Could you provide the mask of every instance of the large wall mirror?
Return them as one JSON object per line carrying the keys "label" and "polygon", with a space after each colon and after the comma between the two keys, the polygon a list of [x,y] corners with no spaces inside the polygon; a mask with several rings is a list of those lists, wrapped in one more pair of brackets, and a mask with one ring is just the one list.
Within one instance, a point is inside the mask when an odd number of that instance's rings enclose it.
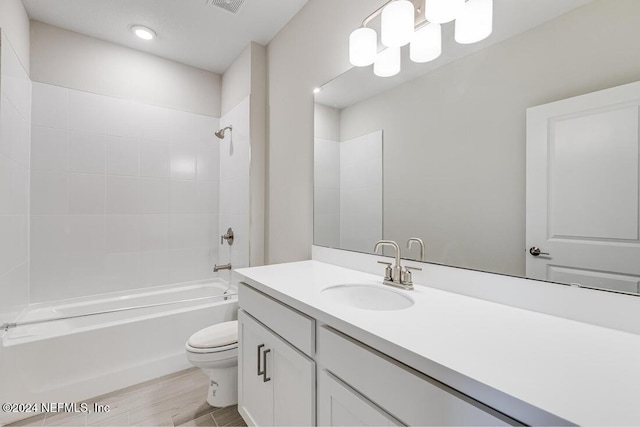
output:
{"label": "large wall mirror", "polygon": [[419,259],[419,248],[405,249],[409,237],[423,238],[426,246],[425,261],[460,267],[636,294],[640,292],[639,149],[640,81],[640,0],[494,0],[494,30],[490,37],[475,45],[456,45],[452,25],[443,25],[443,54],[436,60],[423,64],[410,63],[404,46],[401,73],[387,79],[375,76],[370,67],[355,67],[322,86],[315,98],[315,175],[314,244],[371,253],[377,240],[390,239],[401,244],[403,258]]}

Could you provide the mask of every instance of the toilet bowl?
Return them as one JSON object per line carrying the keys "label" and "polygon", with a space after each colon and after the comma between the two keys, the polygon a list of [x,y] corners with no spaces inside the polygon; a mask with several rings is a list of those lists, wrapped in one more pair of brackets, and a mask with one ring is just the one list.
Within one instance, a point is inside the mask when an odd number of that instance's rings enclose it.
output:
{"label": "toilet bowl", "polygon": [[206,401],[213,407],[224,407],[236,404],[238,392],[237,384],[238,342],[237,332],[238,328],[237,321],[231,321],[214,325],[203,329],[193,334],[185,345],[187,359],[195,366],[202,369],[209,377],[209,387]]}

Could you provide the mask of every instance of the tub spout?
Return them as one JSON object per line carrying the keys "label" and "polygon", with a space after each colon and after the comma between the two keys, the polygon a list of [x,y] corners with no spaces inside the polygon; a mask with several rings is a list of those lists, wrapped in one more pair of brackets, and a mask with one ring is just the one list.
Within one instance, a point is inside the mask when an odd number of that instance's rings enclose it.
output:
{"label": "tub spout", "polygon": [[223,265],[214,265],[214,267],[213,272],[217,272],[221,270],[231,270],[232,268],[231,262],[227,264]]}

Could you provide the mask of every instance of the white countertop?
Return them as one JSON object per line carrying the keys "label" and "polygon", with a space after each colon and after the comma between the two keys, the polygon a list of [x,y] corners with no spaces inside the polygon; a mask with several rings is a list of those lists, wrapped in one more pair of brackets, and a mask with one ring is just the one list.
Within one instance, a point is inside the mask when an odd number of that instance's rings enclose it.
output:
{"label": "white countertop", "polygon": [[305,261],[294,263],[241,269],[237,270],[245,283],[390,356],[522,422],[529,424],[640,425],[640,336],[477,299],[419,285],[412,291],[397,290],[411,296],[416,302],[411,308],[395,311],[369,311],[341,305],[321,294],[321,290],[333,285],[349,283],[381,284],[381,277],[315,261]]}

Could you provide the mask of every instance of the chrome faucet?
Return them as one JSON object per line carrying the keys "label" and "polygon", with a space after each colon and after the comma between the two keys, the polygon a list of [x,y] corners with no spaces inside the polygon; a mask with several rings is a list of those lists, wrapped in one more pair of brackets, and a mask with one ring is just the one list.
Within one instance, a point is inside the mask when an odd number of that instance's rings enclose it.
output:
{"label": "chrome faucet", "polygon": [[385,246],[390,246],[394,248],[395,252],[395,263],[392,268],[392,264],[384,261],[378,261],[378,263],[383,264],[387,266],[385,270],[384,284],[393,286],[400,287],[406,290],[412,290],[413,286],[411,270],[421,270],[421,268],[407,267],[402,267],[400,261],[401,255],[401,251],[399,246],[396,242],[388,240],[379,240],[374,247],[374,252],[378,253],[380,247]]}
{"label": "chrome faucet", "polygon": [[419,261],[424,262],[425,252],[425,245],[423,240],[419,238],[415,237],[413,237],[408,240],[407,245],[407,249],[410,250],[414,242],[418,243],[420,246],[420,257]]}

